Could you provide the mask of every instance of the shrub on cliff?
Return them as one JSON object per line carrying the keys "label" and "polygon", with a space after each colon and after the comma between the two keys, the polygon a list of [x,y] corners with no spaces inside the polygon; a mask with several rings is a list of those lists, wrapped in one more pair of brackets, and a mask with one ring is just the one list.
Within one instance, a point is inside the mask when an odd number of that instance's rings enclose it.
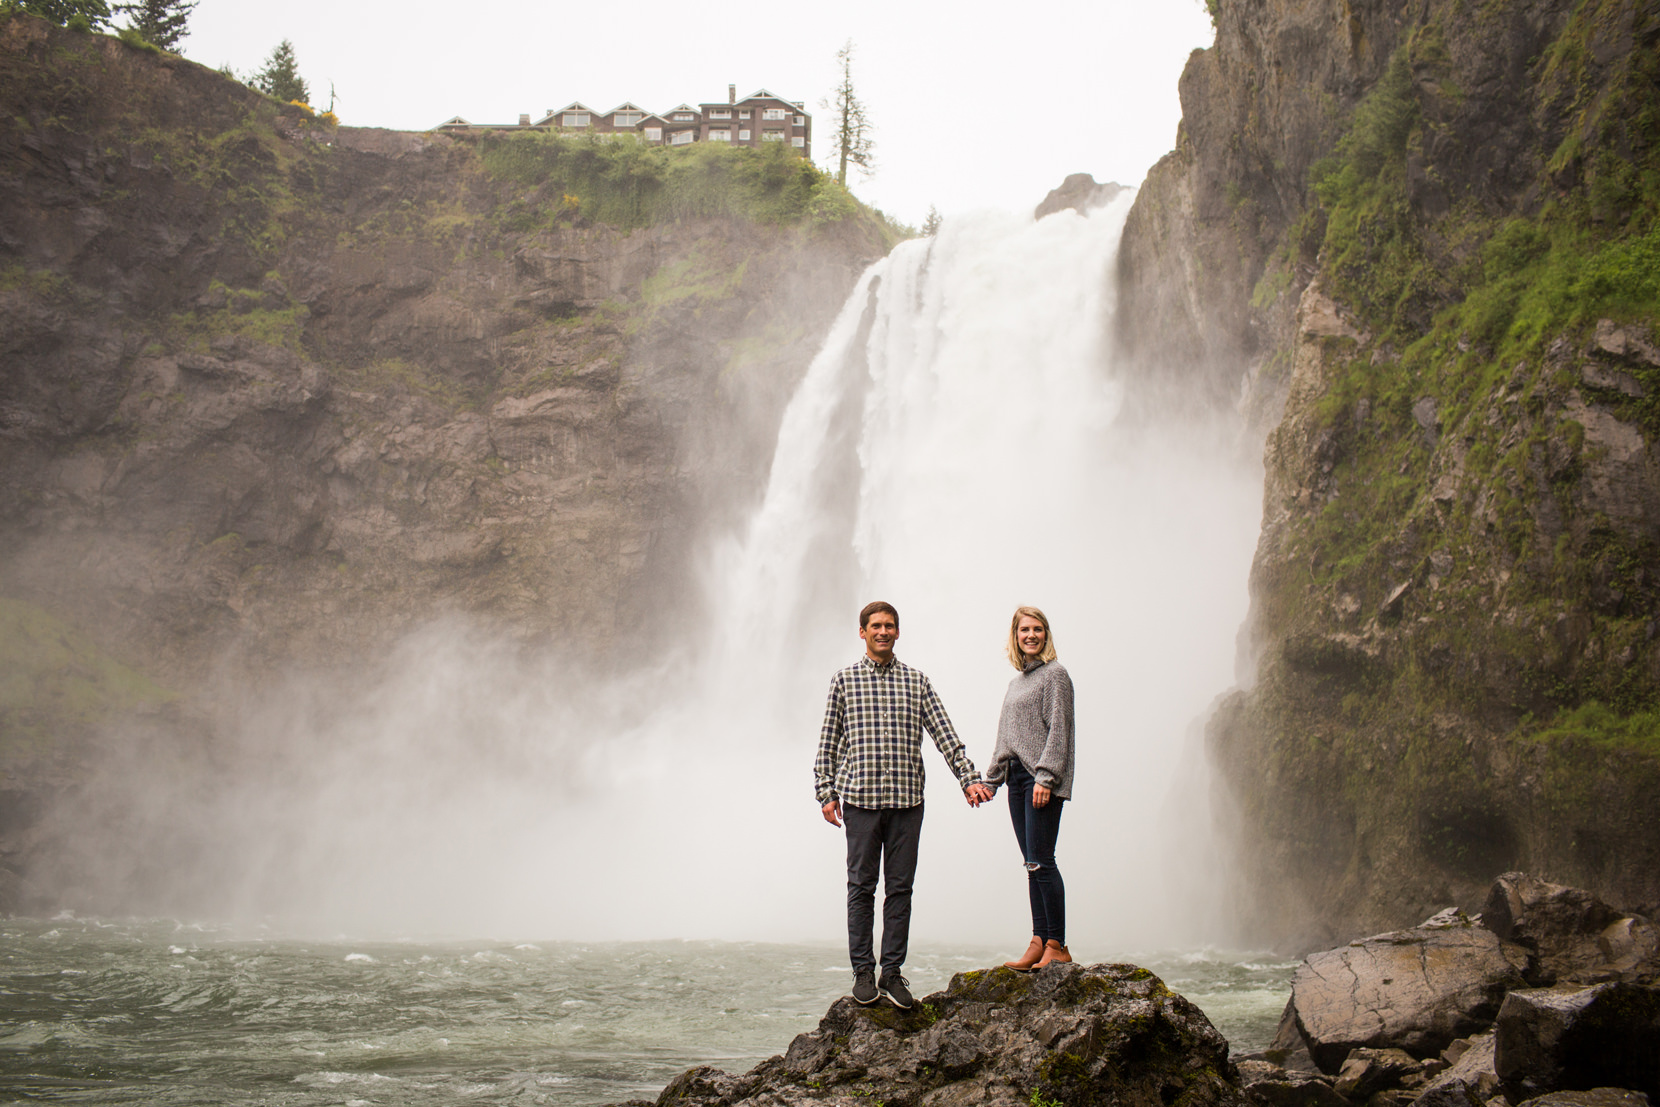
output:
{"label": "shrub on cliff", "polygon": [[[537,189],[537,199],[509,214],[517,229],[527,229],[560,216],[565,195],[580,197],[581,215],[592,220],[627,229],[680,218],[735,217],[767,224],[794,224],[819,215],[825,208],[826,174],[782,144],[766,144],[759,148],[705,142],[678,149],[648,146],[628,138],[539,134],[487,135],[480,143],[485,168],[494,178]],[[851,203],[833,217],[851,214],[858,207]]]}

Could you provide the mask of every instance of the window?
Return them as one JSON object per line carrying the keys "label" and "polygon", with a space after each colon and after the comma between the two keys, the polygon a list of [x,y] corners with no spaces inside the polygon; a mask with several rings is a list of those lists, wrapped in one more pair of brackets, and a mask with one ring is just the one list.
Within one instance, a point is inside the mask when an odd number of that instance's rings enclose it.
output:
{"label": "window", "polygon": [[713,110],[709,113],[710,119],[731,119],[731,114],[730,110]]}
{"label": "window", "polygon": [[562,125],[568,127],[588,127],[590,122],[589,112],[565,112],[562,119]]}
{"label": "window", "polygon": [[693,142],[694,138],[693,132],[689,131],[681,131],[673,134],[670,139],[670,145],[676,146],[689,144]]}
{"label": "window", "polygon": [[805,126],[806,120],[804,115],[796,115],[794,121],[794,126]]}
{"label": "window", "polygon": [[709,140],[714,141],[730,142],[732,137],[730,129],[718,129],[710,131],[708,136]]}
{"label": "window", "polygon": [[739,111],[739,119],[751,119],[751,110],[744,109]]}
{"label": "window", "polygon": [[673,120],[679,122],[686,122],[695,121],[696,117],[694,113],[686,112],[679,112],[674,114]]}
{"label": "window", "polygon": [[743,129],[738,132],[738,139],[745,142],[749,141],[751,137],[751,132],[747,129]]}
{"label": "window", "polygon": [[651,142],[660,142],[662,138],[662,127],[645,127],[644,133],[647,140]]}
{"label": "window", "polygon": [[770,108],[764,110],[762,114],[763,121],[780,121],[785,120],[788,116],[788,112],[784,109]]}
{"label": "window", "polygon": [[762,133],[762,141],[783,141],[786,137],[781,131],[771,130],[767,130]]}
{"label": "window", "polygon": [[796,136],[792,138],[792,143],[795,148],[805,149],[805,138],[802,136]]}
{"label": "window", "polygon": [[617,127],[633,127],[638,125],[644,117],[644,113],[637,111],[619,111],[613,114],[613,124]]}

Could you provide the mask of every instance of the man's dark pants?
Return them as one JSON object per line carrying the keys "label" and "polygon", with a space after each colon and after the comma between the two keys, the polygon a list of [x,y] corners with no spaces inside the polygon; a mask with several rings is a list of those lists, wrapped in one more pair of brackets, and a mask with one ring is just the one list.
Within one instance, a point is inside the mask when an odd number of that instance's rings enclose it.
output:
{"label": "man's dark pants", "polygon": [[881,974],[898,973],[907,957],[912,893],[924,808],[922,803],[908,808],[870,809],[842,805],[847,842],[847,910],[850,960],[855,974],[877,967],[873,951],[874,901],[879,869],[885,874]]}

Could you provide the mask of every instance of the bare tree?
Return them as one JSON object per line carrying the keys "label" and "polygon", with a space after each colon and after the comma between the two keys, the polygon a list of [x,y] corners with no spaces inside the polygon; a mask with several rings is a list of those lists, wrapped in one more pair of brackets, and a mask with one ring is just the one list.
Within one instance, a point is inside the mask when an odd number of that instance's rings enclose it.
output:
{"label": "bare tree", "polygon": [[832,102],[823,102],[822,106],[832,109],[835,138],[839,154],[838,182],[846,186],[847,168],[850,162],[859,167],[868,175],[874,172],[872,127],[865,106],[856,94],[851,70],[855,44],[849,39],[836,56],[841,72]]}

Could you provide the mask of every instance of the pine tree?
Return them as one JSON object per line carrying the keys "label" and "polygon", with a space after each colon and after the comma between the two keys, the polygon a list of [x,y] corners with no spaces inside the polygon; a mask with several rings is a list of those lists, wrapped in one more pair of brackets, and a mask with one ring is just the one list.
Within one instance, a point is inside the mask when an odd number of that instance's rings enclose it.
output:
{"label": "pine tree", "polygon": [[109,24],[110,12],[105,0],[20,0],[18,6],[24,11],[42,17],[62,26],[75,26],[79,24],[84,30],[100,30]]}
{"label": "pine tree", "polygon": [[922,237],[934,237],[942,227],[943,219],[935,206],[931,204],[921,230]]}
{"label": "pine tree", "polygon": [[851,66],[854,49],[852,41],[848,40],[837,55],[841,76],[832,103],[823,104],[833,110],[833,124],[835,140],[839,155],[838,183],[846,185],[847,166],[850,162],[860,167],[868,177],[874,170],[873,144],[871,134],[873,130],[864,103],[857,97],[851,74]]}
{"label": "pine tree", "polygon": [[187,22],[198,0],[136,0],[136,2],[118,3],[115,10],[131,18],[130,27],[151,44],[165,50],[174,51],[179,43],[188,35]]}
{"label": "pine tree", "polygon": [[284,39],[272,52],[267,60],[264,68],[254,75],[251,86],[284,102],[295,101],[309,103],[309,86],[299,74],[293,46],[290,40]]}

